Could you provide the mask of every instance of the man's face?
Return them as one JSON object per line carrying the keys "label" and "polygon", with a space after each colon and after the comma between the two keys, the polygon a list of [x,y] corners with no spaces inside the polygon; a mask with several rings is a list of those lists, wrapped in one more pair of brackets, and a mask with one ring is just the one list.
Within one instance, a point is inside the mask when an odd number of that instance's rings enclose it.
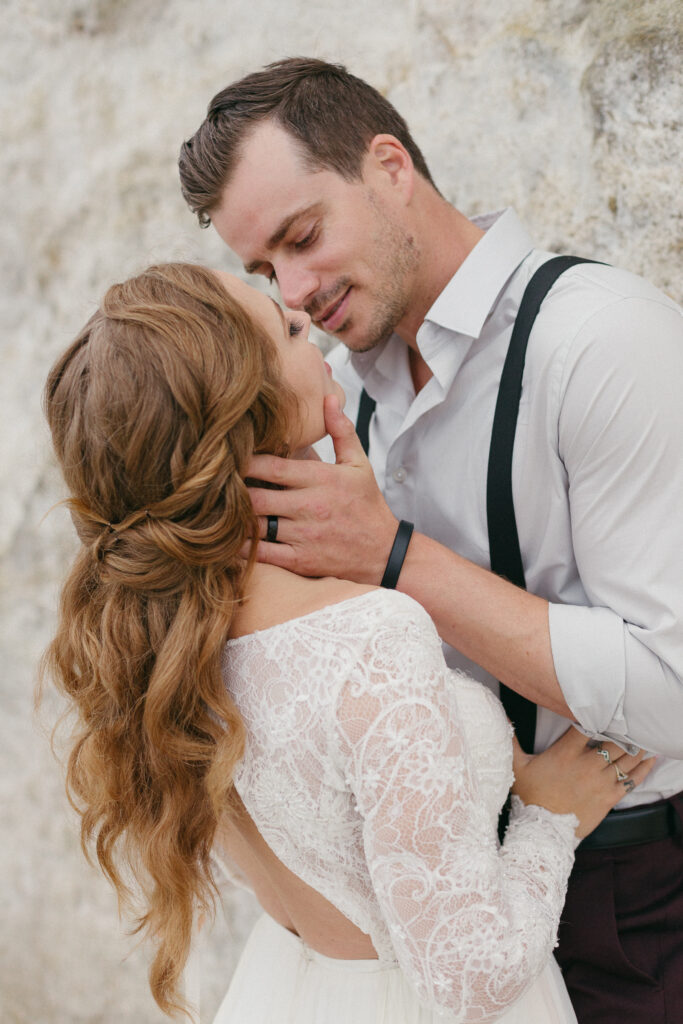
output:
{"label": "man's face", "polygon": [[248,272],[262,274],[277,282],[285,304],[292,309],[304,309],[322,330],[339,338],[350,348],[359,352],[373,347],[391,334],[408,311],[419,252],[403,222],[401,205],[394,196],[389,178],[376,161],[367,160],[362,181],[349,182],[331,170],[310,171],[295,140],[280,127],[268,121],[261,123],[246,140],[240,160],[217,208],[210,217],[221,238],[242,260]]}

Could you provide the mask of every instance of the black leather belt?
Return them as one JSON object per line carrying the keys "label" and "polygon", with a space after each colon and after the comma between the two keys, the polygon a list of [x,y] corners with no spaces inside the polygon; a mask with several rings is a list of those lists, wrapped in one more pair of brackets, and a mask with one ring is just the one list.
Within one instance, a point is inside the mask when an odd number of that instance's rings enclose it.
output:
{"label": "black leather belt", "polygon": [[653,804],[638,806],[624,810],[612,810],[595,830],[580,842],[578,850],[629,846],[669,838],[683,833],[683,825],[673,805],[665,801]]}

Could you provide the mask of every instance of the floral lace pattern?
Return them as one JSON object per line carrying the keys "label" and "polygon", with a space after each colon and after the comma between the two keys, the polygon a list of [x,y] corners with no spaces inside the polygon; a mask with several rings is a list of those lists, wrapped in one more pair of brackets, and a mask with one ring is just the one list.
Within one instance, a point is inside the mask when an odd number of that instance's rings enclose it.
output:
{"label": "floral lace pattern", "polygon": [[500,703],[486,688],[446,666],[436,628],[421,606],[403,594],[377,590],[227,643],[223,676],[247,726],[247,748],[235,776],[237,790],[261,834],[284,864],[371,937],[380,959],[398,963],[423,1002],[461,1022],[495,1020],[541,972],[553,947],[576,842],[573,816],[558,816],[514,799],[510,825],[503,848],[497,842],[497,817],[512,780],[510,729]]}

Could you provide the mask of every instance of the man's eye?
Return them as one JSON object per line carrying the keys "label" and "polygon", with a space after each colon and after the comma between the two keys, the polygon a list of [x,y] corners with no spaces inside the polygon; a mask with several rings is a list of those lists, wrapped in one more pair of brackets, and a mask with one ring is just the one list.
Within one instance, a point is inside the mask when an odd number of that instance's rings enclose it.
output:
{"label": "man's eye", "polygon": [[303,249],[310,245],[315,240],[317,232],[314,228],[303,238],[299,240],[294,243],[294,248],[298,250]]}
{"label": "man's eye", "polygon": [[301,333],[305,326],[303,321],[290,320],[288,324],[288,328],[290,337],[293,337]]}

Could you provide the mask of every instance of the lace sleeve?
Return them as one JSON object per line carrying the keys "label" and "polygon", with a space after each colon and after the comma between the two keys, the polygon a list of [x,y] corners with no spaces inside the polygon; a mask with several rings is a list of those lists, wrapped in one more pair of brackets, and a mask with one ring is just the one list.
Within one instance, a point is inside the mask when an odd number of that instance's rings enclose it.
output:
{"label": "lace sleeve", "polygon": [[423,1002],[464,1022],[492,1020],[517,999],[545,965],[553,947],[575,845],[573,816],[555,816],[538,807],[526,808],[516,800],[506,847],[498,848],[495,816],[478,796],[458,715],[456,681],[448,672],[434,626],[422,609],[402,608],[373,632],[364,654],[340,691],[336,721],[340,750],[363,823],[365,852],[372,882],[401,968]]}

